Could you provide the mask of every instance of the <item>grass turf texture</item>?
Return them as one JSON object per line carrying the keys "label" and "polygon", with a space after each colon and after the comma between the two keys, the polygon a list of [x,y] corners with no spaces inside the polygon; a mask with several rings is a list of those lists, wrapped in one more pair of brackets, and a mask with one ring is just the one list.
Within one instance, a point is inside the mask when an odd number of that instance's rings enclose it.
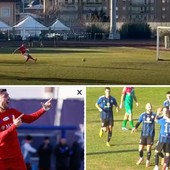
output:
{"label": "grass turf texture", "polygon": [[[0,68],[1,84],[19,85],[30,84],[40,85],[44,84],[67,84],[81,84],[85,85],[92,84],[161,84],[170,84],[169,74],[170,70],[169,63],[170,65],[170,56],[169,52],[164,52],[163,56],[165,60],[161,61],[156,61],[155,54],[155,50],[151,50],[135,48],[128,48],[122,47],[116,48],[107,47],[103,48],[30,48],[30,54],[34,57],[38,58],[37,64],[31,61],[24,65],[24,60],[20,53],[11,54],[15,48],[0,48]],[[85,61],[81,61],[84,57]]]}
{"label": "grass turf texture", "polygon": [[[99,131],[101,124],[99,118],[99,113],[95,106],[95,104],[98,98],[99,97],[104,94],[104,87],[87,87],[86,92],[86,152],[86,170],[95,170],[99,169],[104,170],[145,170],[143,169],[153,170],[154,166],[154,152],[155,144],[158,138],[159,127],[156,123],[156,132],[155,141],[152,152],[151,161],[151,166],[147,168],[145,167],[146,157],[146,149],[144,152],[144,159],[145,159],[144,163],[140,165],[136,165],[137,160],[139,159],[138,148],[142,124],[138,128],[137,132],[131,134],[131,131],[121,131],[122,120],[124,116],[124,109],[121,109],[119,113],[116,113],[114,108],[115,115],[114,118],[115,118],[112,138],[110,143],[111,147],[106,147],[107,133],[101,139],[99,136]],[[133,108],[134,116],[134,123],[136,123],[138,118],[141,113],[145,111],[145,106],[148,102],[152,103],[153,107],[153,111],[156,112],[157,108],[161,106],[163,102],[166,98],[166,92],[170,90],[170,87],[136,87],[135,90],[139,105],[137,108],[134,102],[134,110]],[[120,99],[122,87],[115,87],[111,89],[111,93],[117,100],[118,104],[120,104]],[[129,121],[126,127],[130,128]]]}

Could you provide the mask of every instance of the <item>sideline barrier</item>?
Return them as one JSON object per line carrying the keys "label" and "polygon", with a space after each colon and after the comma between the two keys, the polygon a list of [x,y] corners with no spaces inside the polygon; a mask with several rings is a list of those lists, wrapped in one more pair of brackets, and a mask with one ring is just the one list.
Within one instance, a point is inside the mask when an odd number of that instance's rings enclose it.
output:
{"label": "sideline barrier", "polygon": [[25,126],[21,126],[17,129],[20,130],[30,130],[32,134],[34,131],[31,131],[34,130],[39,130],[37,131],[44,130],[48,130],[46,131],[50,130],[53,131],[57,130],[56,131],[60,130],[61,132],[61,137],[65,137],[66,135],[66,131],[72,130],[74,131],[78,130],[78,127],[76,126],[27,126],[23,125]]}

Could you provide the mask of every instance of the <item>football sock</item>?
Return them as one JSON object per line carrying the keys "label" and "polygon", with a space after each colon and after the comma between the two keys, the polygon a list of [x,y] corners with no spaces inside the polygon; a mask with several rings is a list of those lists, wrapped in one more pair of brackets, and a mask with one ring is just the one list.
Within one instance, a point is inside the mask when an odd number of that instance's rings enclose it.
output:
{"label": "football sock", "polygon": [[122,127],[126,127],[127,121],[128,120],[123,120]]}
{"label": "football sock", "polygon": [[159,157],[158,153],[155,153],[154,158],[155,156],[155,165],[159,166],[158,165],[159,161]]}
{"label": "football sock", "polygon": [[110,130],[108,133],[108,137],[107,142],[109,142],[110,141],[112,136],[112,132]]}
{"label": "football sock", "polygon": [[141,157],[142,159],[143,155],[143,150],[142,150],[140,151],[139,152],[139,157]]}
{"label": "football sock", "polygon": [[150,160],[151,155],[151,151],[147,152],[147,160]]}
{"label": "football sock", "polygon": [[129,121],[131,127],[134,128],[134,124],[132,119],[131,121]]}
{"label": "football sock", "polygon": [[166,167],[169,167],[170,161],[170,156],[166,156]]}

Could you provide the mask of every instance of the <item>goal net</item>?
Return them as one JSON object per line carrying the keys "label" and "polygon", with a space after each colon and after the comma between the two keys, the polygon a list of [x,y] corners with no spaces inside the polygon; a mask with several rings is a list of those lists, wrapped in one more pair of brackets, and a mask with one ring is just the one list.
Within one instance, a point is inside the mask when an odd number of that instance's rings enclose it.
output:
{"label": "goal net", "polygon": [[158,26],[157,29],[157,40],[156,55],[156,60],[170,59],[170,27],[166,26]]}

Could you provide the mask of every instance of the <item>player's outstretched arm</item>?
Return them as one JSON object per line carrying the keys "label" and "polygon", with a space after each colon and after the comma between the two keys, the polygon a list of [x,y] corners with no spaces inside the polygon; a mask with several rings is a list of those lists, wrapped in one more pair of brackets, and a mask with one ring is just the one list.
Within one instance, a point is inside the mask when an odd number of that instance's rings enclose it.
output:
{"label": "player's outstretched arm", "polygon": [[52,98],[50,98],[47,102],[43,103],[41,101],[41,104],[44,110],[47,111],[51,108],[51,104]]}
{"label": "player's outstretched arm", "polygon": [[41,116],[47,111],[51,108],[52,105],[51,104],[52,98],[50,99],[46,102],[45,103],[41,103],[42,107],[42,108],[35,112],[30,114],[24,114],[23,118],[22,116],[22,121],[26,123],[30,123],[36,120]]}
{"label": "player's outstretched arm", "polygon": [[16,118],[15,117],[14,115],[12,116],[13,120],[13,124],[15,124],[17,128],[18,127],[22,124],[22,119],[21,118],[25,115],[23,114],[22,114]]}
{"label": "player's outstretched arm", "polygon": [[157,109],[157,113],[155,117],[155,121],[157,122],[159,118],[159,117],[162,113],[163,109],[164,108],[160,107]]}
{"label": "player's outstretched arm", "polygon": [[20,48],[16,48],[13,52],[12,54],[13,54]]}

